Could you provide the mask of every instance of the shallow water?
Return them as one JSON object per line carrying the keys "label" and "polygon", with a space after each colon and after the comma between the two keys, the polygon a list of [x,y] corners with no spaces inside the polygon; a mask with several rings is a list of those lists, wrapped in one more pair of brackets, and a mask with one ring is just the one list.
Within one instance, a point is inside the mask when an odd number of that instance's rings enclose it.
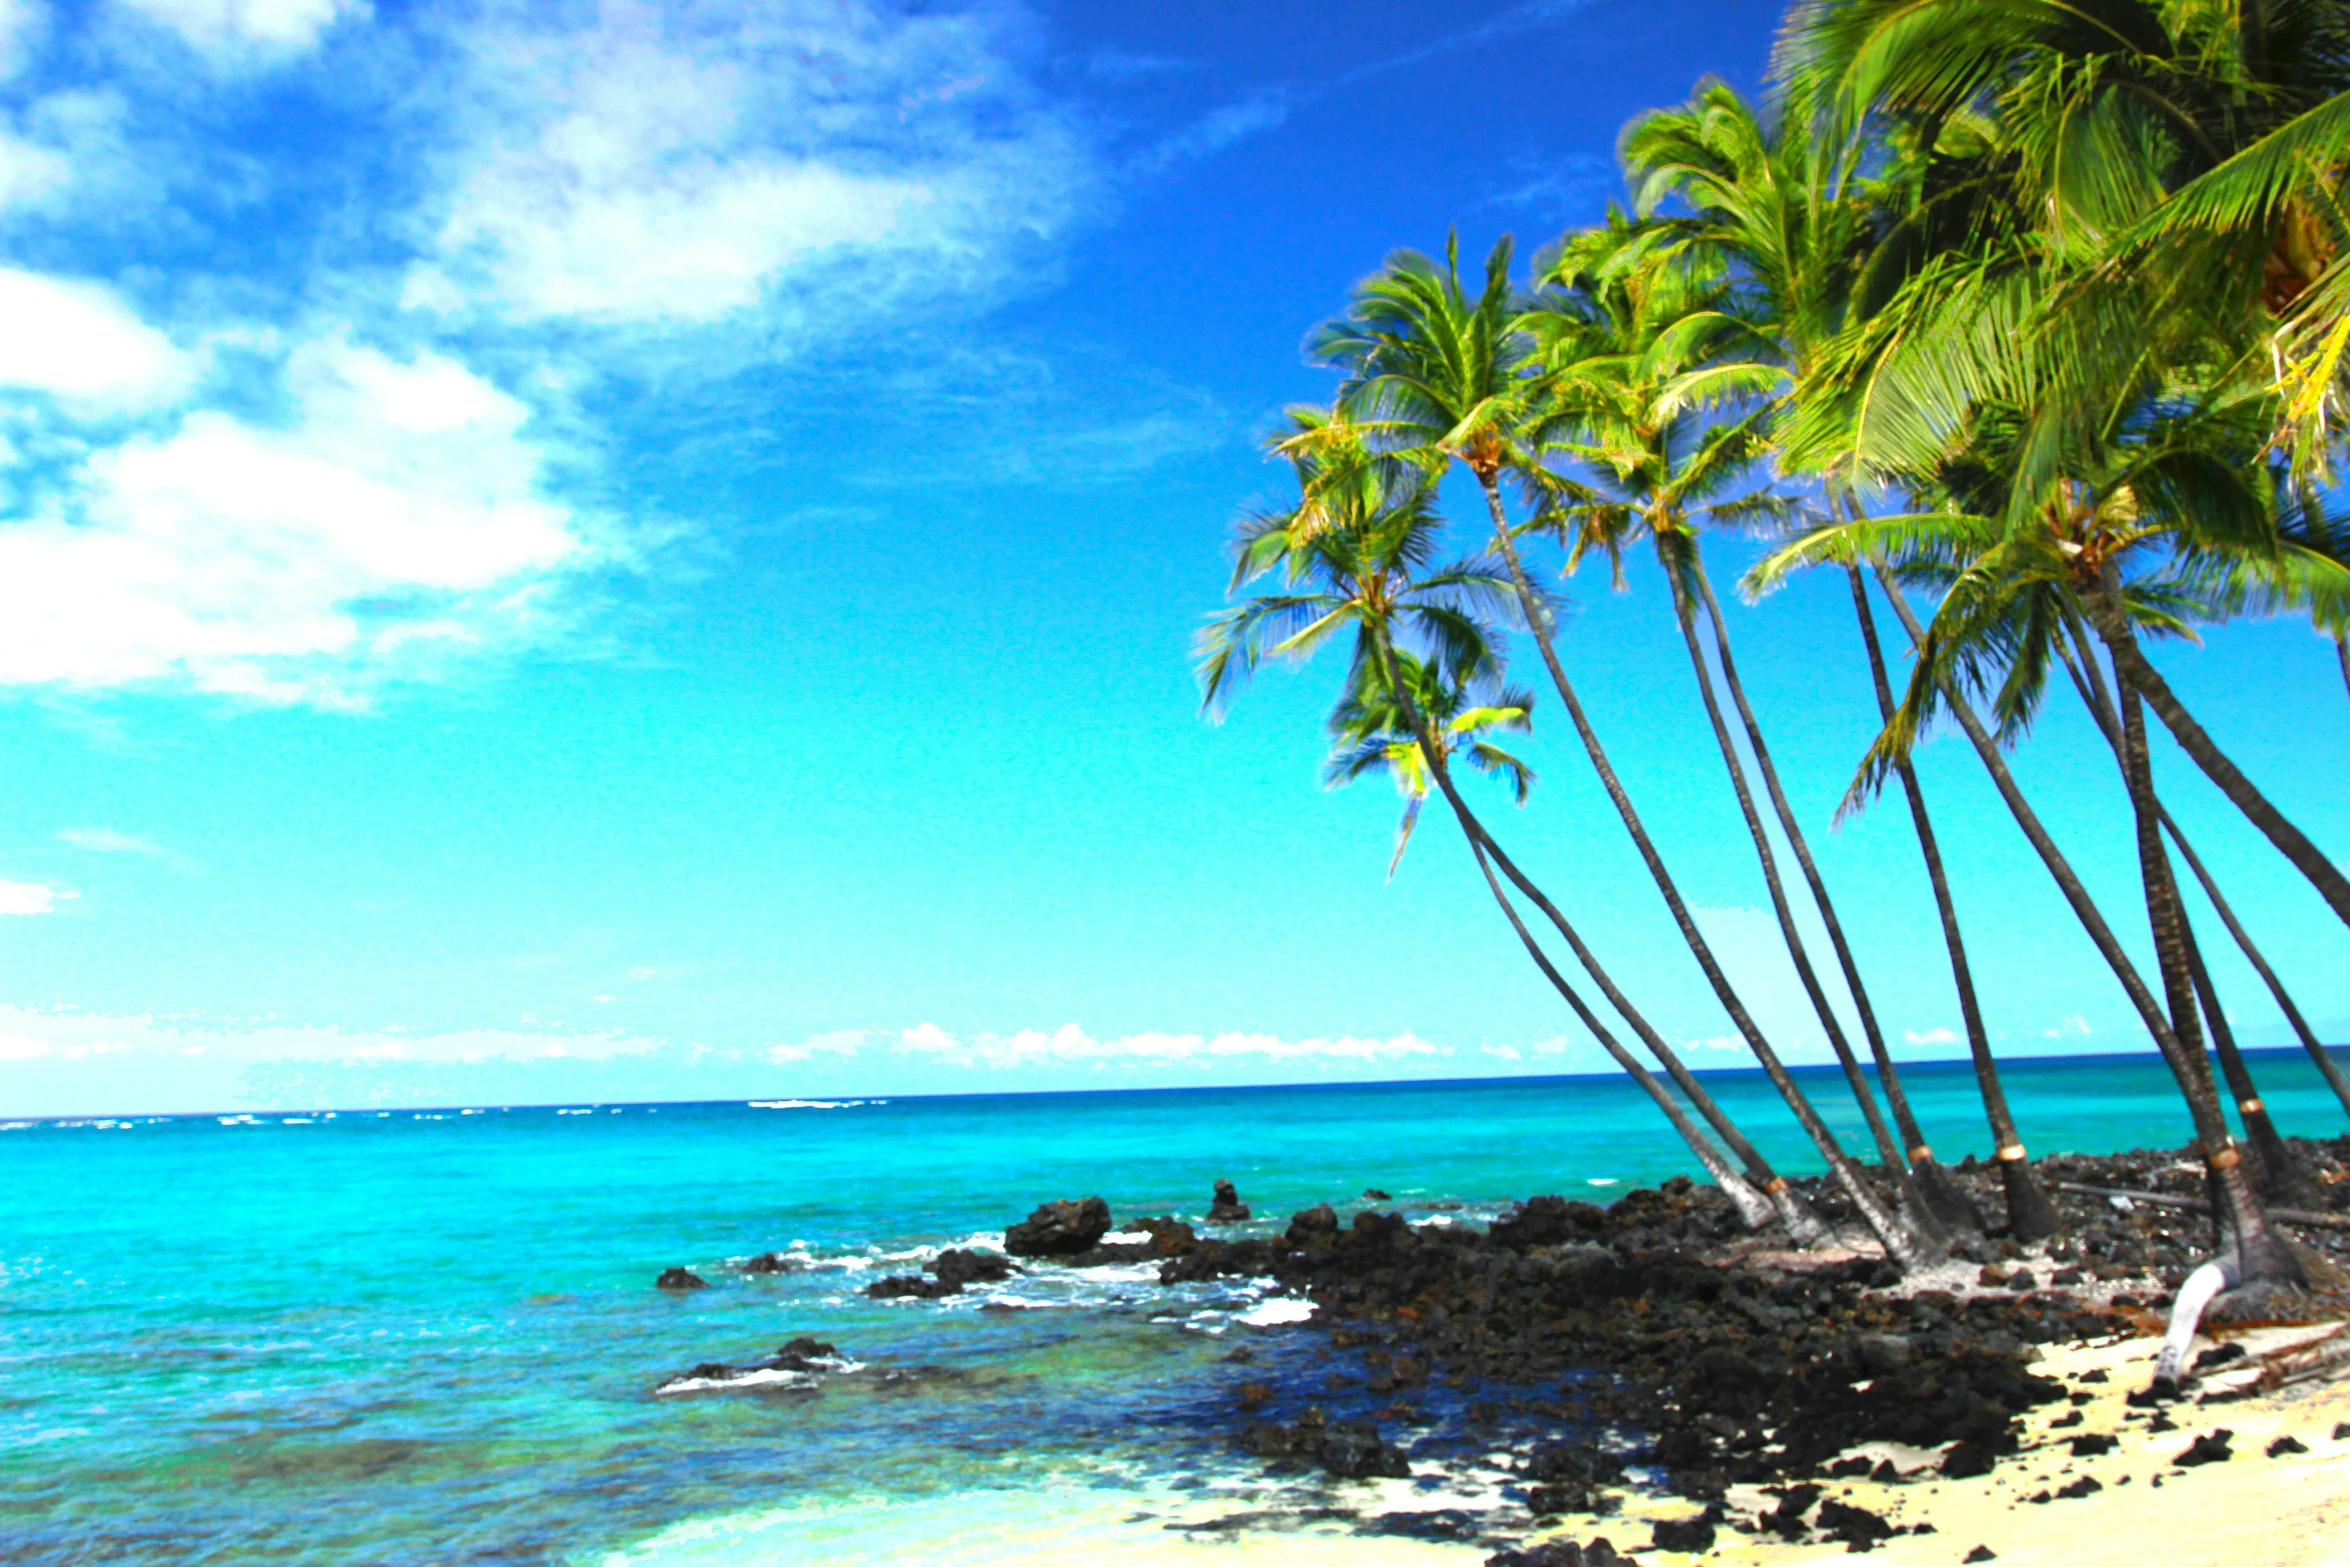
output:
{"label": "shallow water", "polygon": [[[413,1111],[7,1124],[0,1158],[0,1559],[45,1563],[896,1562],[953,1539],[955,1560],[1140,1559],[1189,1540],[1165,1523],[1269,1505],[1262,1472],[1229,1449],[1238,1380],[1310,1376],[1302,1337],[1265,1319],[1258,1286],[1157,1287],[1153,1269],[1049,1270],[946,1302],[869,1302],[861,1286],[957,1243],[989,1244],[1038,1200],[1100,1192],[1119,1215],[1202,1213],[1213,1178],[1231,1177],[1266,1221],[1379,1186],[1409,1208],[1455,1203],[1469,1222],[1535,1190],[1591,1197],[1677,1172],[1688,1158],[1626,1083],[1571,1077],[1471,1083],[881,1101]],[[2180,1143],[2188,1129],[2157,1060],[2018,1062],[2006,1079],[2034,1153]],[[865,1368],[797,1387],[663,1397],[652,1389],[701,1361],[749,1361],[804,1332],[832,1342]],[[1947,1160],[1989,1148],[1966,1069],[1939,1065],[1904,1074],[1930,1137]],[[2341,1113],[2297,1052],[2256,1056],[2269,1104],[2288,1133],[2337,1131]],[[1811,1166],[1756,1074],[1721,1073],[1716,1091],[1790,1172]],[[776,1277],[745,1277],[725,1264],[767,1249],[792,1251],[805,1265]],[[674,1297],[650,1287],[669,1264],[690,1265],[714,1287]],[[1287,1559],[1308,1560],[1338,1526],[1314,1525],[1280,1543]],[[1812,1083],[1833,1117],[1837,1085]]]}

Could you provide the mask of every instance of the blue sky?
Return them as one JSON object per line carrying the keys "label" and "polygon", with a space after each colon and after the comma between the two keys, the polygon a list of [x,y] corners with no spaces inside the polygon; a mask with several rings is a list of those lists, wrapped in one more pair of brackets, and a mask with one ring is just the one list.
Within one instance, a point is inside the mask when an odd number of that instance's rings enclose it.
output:
{"label": "blue sky", "polygon": [[[1432,816],[1392,885],[1382,881],[1396,801],[1383,784],[1321,790],[1319,724],[1337,669],[1269,673],[1220,727],[1199,720],[1188,642],[1221,595],[1228,524],[1279,488],[1257,445],[1283,403],[1329,393],[1299,342],[1391,248],[1516,234],[1526,250],[1604,209],[1618,127],[1712,72],[1756,86],[1776,8],[1743,0],[1600,4],[437,6],[314,0],[8,0],[0,13],[0,757],[0,1113],[954,1091],[1589,1069],[1599,1059],[1517,955],[1448,825]],[[1948,1053],[1958,1016],[1899,802],[1825,826],[1874,721],[1843,586],[1824,580],[1731,614],[1749,680],[1891,1027],[1923,1053]],[[1566,657],[1646,812],[1765,1021],[1799,1060],[1825,1050],[1787,969],[1655,582],[1615,595],[1590,574],[1572,583]],[[1996,1033],[2014,1051],[2139,1048],[2123,1004],[1965,753],[1941,740],[1922,753]],[[2247,625],[2161,655],[2190,703],[2321,844],[2350,846],[2350,710],[2328,644],[2291,625]],[[1595,784],[1537,706],[1535,801],[1503,825],[1657,1018],[1713,1065],[1740,1061]],[[2350,1026],[2350,943],[2320,901],[2169,752],[2174,802],[2314,1016]],[[2122,927],[2137,931],[2114,769],[2058,703],[2017,766]],[[2284,1043],[2274,1010],[2232,958],[2217,967],[2248,1041]]]}

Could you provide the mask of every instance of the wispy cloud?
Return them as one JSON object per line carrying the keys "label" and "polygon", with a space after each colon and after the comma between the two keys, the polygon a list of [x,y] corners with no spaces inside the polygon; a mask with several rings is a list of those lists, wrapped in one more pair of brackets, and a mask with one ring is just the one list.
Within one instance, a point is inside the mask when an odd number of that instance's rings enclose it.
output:
{"label": "wispy cloud", "polygon": [[56,835],[59,841],[90,852],[155,856],[163,855],[166,851],[150,839],[103,826],[62,828]]}
{"label": "wispy cloud", "polygon": [[1154,144],[1134,160],[1130,172],[1146,176],[1159,174],[1177,166],[1213,156],[1257,134],[1279,128],[1289,118],[1290,102],[1287,92],[1270,89],[1213,110]]}
{"label": "wispy cloud", "polygon": [[1907,1042],[1917,1046],[1950,1044],[1958,1041],[1959,1036],[1948,1028],[1938,1026],[1921,1032],[1905,1030],[1904,1037]]}
{"label": "wispy cloud", "polygon": [[1364,1064],[1449,1055],[1451,1051],[1407,1032],[1386,1038],[1320,1037],[1293,1039],[1262,1033],[1231,1032],[1209,1035],[1149,1032],[1099,1040],[1072,1022],[1052,1030],[1028,1029],[1006,1034],[983,1032],[966,1037],[953,1034],[928,1021],[894,1036],[830,1035],[821,1043],[775,1047],[770,1058],[780,1061],[806,1060],[819,1053],[852,1054],[877,1046],[894,1054],[919,1056],[952,1066],[996,1071],[1043,1066],[1063,1066],[1117,1062],[1159,1064],[1225,1061],[1244,1057],[1287,1062],[1318,1060]]}

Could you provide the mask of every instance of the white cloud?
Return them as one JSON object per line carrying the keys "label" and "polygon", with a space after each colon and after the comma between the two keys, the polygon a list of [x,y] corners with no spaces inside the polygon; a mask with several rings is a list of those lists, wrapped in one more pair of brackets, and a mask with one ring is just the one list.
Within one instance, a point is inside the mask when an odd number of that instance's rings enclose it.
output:
{"label": "white cloud", "polygon": [[46,914],[52,912],[55,900],[76,897],[74,893],[53,888],[44,884],[0,879],[0,915],[17,916]]}
{"label": "white cloud", "polygon": [[895,1046],[899,1052],[926,1055],[948,1064],[997,1070],[1045,1065],[1127,1061],[1166,1063],[1251,1057],[1282,1062],[1314,1059],[1368,1063],[1443,1055],[1451,1052],[1407,1032],[1386,1039],[1350,1037],[1290,1039],[1264,1034],[1229,1032],[1213,1036],[1150,1032],[1097,1041],[1072,1022],[1050,1032],[1032,1029],[1006,1035],[983,1032],[964,1040],[927,1021],[901,1032]]}
{"label": "white cloud", "polygon": [[[184,392],[194,369],[190,358],[103,287],[0,266],[0,385],[50,393],[80,412],[99,413],[142,409],[168,404]],[[5,195],[10,177],[5,149],[0,147],[0,195]]]}
{"label": "white cloud", "polygon": [[1922,1032],[1904,1030],[1904,1039],[1912,1045],[1934,1045],[1954,1043],[1960,1037],[1949,1028],[1937,1026]]}
{"label": "white cloud", "polygon": [[29,61],[33,47],[47,27],[49,17],[47,7],[38,0],[0,0],[0,78],[13,77],[21,72]]}
{"label": "white cloud", "polygon": [[191,413],[168,436],[139,436],[90,456],[64,500],[0,530],[0,683],[98,687],[167,679],[272,700],[350,701],[352,688],[381,671],[428,667],[436,655],[479,648],[532,623],[546,579],[587,552],[566,511],[537,496],[542,454],[519,434],[530,410],[454,361],[428,352],[403,360],[337,340],[296,349],[285,372],[299,414],[288,429],[262,428],[213,409]]}
{"label": "white cloud", "polygon": [[193,47],[218,61],[269,61],[308,52],[333,23],[347,16],[366,16],[369,9],[363,0],[121,0],[130,9],[175,31]]}
{"label": "white cloud", "polygon": [[1289,116],[1289,103],[1285,93],[1267,92],[1215,109],[1183,129],[1163,139],[1134,161],[1136,173],[1155,174],[1188,162],[1210,157],[1252,136],[1281,127]]}
{"label": "white cloud", "polygon": [[60,841],[91,852],[159,855],[164,852],[161,846],[145,838],[106,827],[105,826],[61,829],[56,836]]}
{"label": "white cloud", "polygon": [[2043,1031],[2043,1037],[2052,1039],[2086,1037],[2095,1032],[2084,1016],[2076,1014],[2065,1018],[2057,1025]]}
{"label": "white cloud", "polygon": [[1085,176],[1085,157],[1064,124],[1030,107],[1016,75],[999,59],[985,13],[903,15],[854,0],[792,0],[760,12],[721,6],[607,4],[592,25],[564,35],[533,34],[520,16],[492,17],[471,41],[459,146],[449,159],[452,193],[437,220],[436,260],[409,275],[408,303],[445,312],[488,311],[516,321],[578,317],[614,323],[707,322],[761,303],[779,283],[846,266],[855,275],[810,316],[885,314],[897,300],[932,299],[1003,272],[1005,248],[1062,223]]}

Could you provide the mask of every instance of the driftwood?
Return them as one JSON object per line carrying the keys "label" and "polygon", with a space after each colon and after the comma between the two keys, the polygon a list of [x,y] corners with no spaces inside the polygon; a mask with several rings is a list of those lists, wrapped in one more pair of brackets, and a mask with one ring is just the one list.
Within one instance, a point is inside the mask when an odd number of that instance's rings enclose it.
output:
{"label": "driftwood", "polygon": [[[2055,1183],[2059,1189],[2076,1193],[2129,1200],[2205,1213],[2210,1211],[2207,1203],[2199,1199],[2166,1194],[2104,1187],[2068,1182]],[[2266,1210],[2268,1217],[2279,1222],[2310,1227],[2350,1230],[2350,1216],[2316,1213],[2298,1209],[2272,1208]]]}

